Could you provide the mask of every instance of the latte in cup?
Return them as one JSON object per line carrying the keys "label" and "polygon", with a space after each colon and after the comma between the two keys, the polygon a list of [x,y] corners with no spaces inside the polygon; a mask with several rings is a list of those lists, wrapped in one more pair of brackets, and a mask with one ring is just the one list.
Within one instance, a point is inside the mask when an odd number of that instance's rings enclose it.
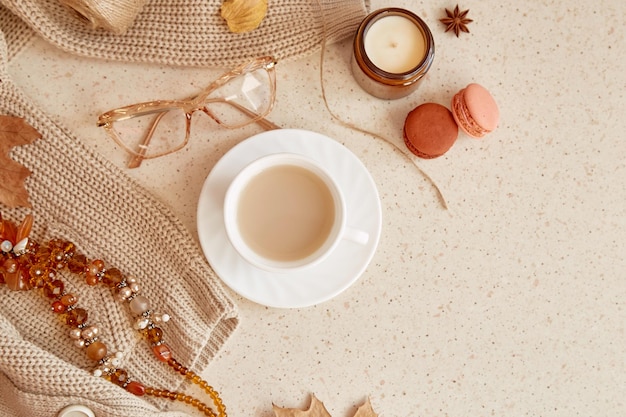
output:
{"label": "latte in cup", "polygon": [[335,205],[333,196],[328,186],[318,175],[305,167],[288,164],[283,164],[270,167],[255,175],[242,190],[237,209],[238,228],[245,243],[258,254],[266,258],[278,261],[296,261],[314,254],[328,239],[335,220]]}
{"label": "latte in cup", "polygon": [[317,162],[302,155],[286,153],[279,153],[266,156],[253,161],[239,172],[227,190],[224,205],[224,218],[227,235],[234,248],[245,260],[258,267],[273,272],[284,272],[314,265],[322,261],[335,247],[345,231],[345,204],[338,186],[328,173]]}

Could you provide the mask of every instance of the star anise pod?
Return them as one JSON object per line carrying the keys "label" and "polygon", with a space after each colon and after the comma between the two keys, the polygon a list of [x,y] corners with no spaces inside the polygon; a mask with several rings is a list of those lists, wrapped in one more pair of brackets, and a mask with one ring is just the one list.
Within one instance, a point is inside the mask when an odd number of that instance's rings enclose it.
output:
{"label": "star anise pod", "polygon": [[469,34],[469,29],[467,28],[467,24],[471,23],[473,20],[466,17],[470,9],[461,12],[457,4],[452,12],[446,8],[445,11],[448,17],[440,19],[443,24],[447,25],[445,32],[447,32],[452,29],[457,37],[458,37],[461,31]]}

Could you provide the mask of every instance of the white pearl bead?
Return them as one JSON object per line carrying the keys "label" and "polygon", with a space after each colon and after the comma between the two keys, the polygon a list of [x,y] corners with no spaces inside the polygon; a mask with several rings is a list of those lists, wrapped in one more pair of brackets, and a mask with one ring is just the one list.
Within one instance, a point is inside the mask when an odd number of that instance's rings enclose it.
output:
{"label": "white pearl bead", "polygon": [[75,339],[80,339],[81,337],[82,332],[81,330],[77,328],[74,328],[70,330],[69,334],[70,338]]}
{"label": "white pearl bead", "polygon": [[0,243],[0,248],[3,252],[7,253],[10,252],[13,248],[13,247],[12,243],[8,240],[5,240]]}
{"label": "white pearl bead", "polygon": [[97,377],[103,376],[102,375],[103,373],[101,369],[97,369],[93,371],[93,375]]}
{"label": "white pearl bead", "polygon": [[132,295],[132,290],[128,287],[124,287],[120,289],[118,293],[119,295],[122,299],[126,299]]}
{"label": "white pearl bead", "polygon": [[164,314],[158,313],[156,314],[154,314],[153,317],[154,322],[159,323],[163,322],[164,323],[168,322],[170,320],[170,316],[168,314],[162,313]]}
{"label": "white pearl bead", "polygon": [[81,334],[81,338],[89,340],[95,338],[99,333],[99,329],[95,326],[90,326],[82,330]]}
{"label": "white pearl bead", "polygon": [[78,339],[74,341],[74,342],[76,346],[81,348],[85,346],[85,341],[82,339]]}
{"label": "white pearl bead", "polygon": [[123,357],[123,353],[121,352],[116,352],[115,355],[116,358],[121,359]]}
{"label": "white pearl bead", "polygon": [[135,293],[139,292],[140,288],[138,283],[130,283],[128,287],[130,288],[133,293]]}
{"label": "white pearl bead", "polygon": [[138,282],[137,278],[134,276],[128,276],[126,279],[127,283],[134,283]]}
{"label": "white pearl bead", "polygon": [[141,317],[136,320],[135,327],[136,329],[141,330],[145,329],[148,325],[149,324],[149,320],[146,318]]}

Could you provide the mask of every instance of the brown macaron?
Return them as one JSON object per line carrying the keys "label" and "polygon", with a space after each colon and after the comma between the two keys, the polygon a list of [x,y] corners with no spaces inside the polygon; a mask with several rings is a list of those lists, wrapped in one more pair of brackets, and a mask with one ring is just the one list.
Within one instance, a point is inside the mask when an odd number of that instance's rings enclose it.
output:
{"label": "brown macaron", "polygon": [[458,127],[450,111],[444,106],[434,103],[425,103],[415,108],[407,115],[404,126],[404,141],[408,149],[420,158],[429,159],[438,157],[444,154],[452,147],[458,136]]}

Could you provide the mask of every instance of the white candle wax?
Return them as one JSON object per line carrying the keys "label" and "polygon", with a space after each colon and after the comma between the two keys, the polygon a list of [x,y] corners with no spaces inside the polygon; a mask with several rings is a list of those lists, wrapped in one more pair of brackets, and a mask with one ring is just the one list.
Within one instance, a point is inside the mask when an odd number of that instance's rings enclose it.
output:
{"label": "white candle wax", "polygon": [[373,64],[380,69],[389,73],[404,73],[417,67],[424,57],[426,52],[426,41],[420,29],[410,20],[401,16],[394,15],[381,18],[373,23],[366,32],[364,39],[365,53]]}

